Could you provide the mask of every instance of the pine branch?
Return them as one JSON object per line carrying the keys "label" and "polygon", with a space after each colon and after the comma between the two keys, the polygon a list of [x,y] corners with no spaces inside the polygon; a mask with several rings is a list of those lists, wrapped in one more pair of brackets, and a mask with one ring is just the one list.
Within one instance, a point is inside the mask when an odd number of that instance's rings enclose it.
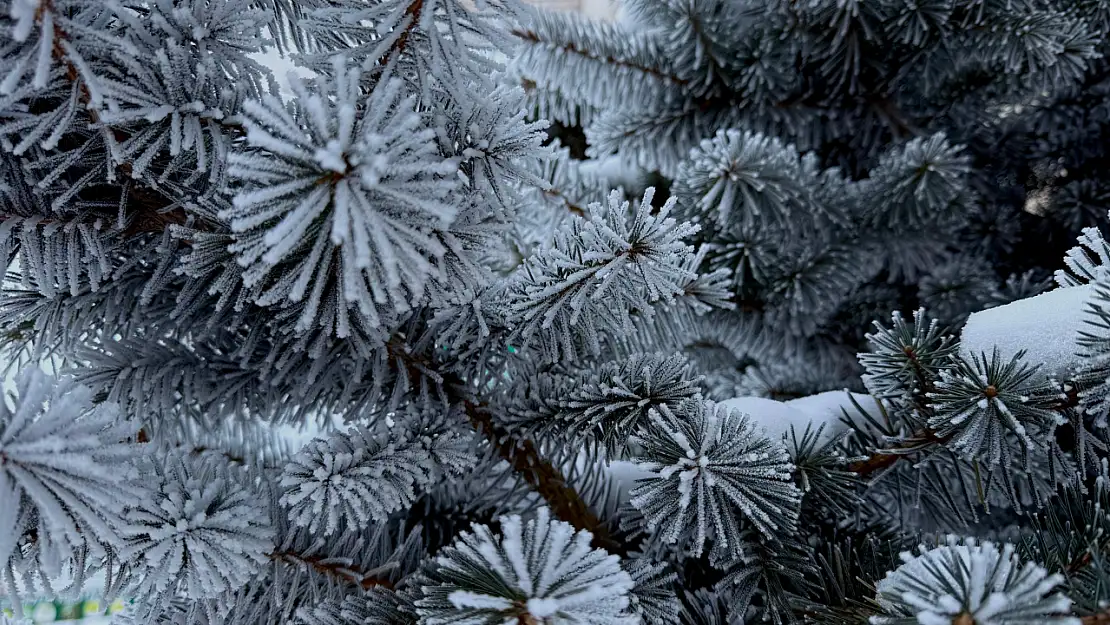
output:
{"label": "pine branch", "polygon": [[550,45],[569,55],[576,55],[589,59],[593,59],[606,64],[631,70],[679,85],[689,84],[687,80],[656,68],[636,63],[610,56],[604,56],[592,53],[573,42],[557,43],[545,41],[535,30],[515,28],[511,31],[512,35],[531,44],[541,44]]}
{"label": "pine branch", "polygon": [[[140,208],[135,214],[128,226],[124,231],[124,236],[132,236],[147,233],[161,233],[174,225],[184,226],[189,222],[189,214],[153,188],[144,187],[140,190],[130,189],[129,194],[131,198],[136,198],[138,202],[128,202],[129,207]],[[200,224],[192,224],[196,230],[207,230]],[[165,208],[175,206],[169,210]]]}
{"label": "pine branch", "polygon": [[569,523],[577,529],[589,531],[593,536],[593,546],[618,554],[626,552],[625,547],[610,535],[608,530],[574,489],[569,486],[560,471],[541,456],[532,441],[515,437],[508,431],[494,423],[492,413],[486,405],[467,400],[463,402],[467,415],[475,429],[485,437],[501,457],[539,494],[544,498],[556,518]]}
{"label": "pine branch", "polygon": [[[162,210],[176,203],[154,187],[148,187],[146,193],[131,194],[142,201],[131,206],[140,209],[138,216],[123,234],[130,235],[152,232],[161,232],[171,225],[184,225],[188,218],[184,210],[177,208],[168,211]],[[66,52],[62,42],[70,41],[70,36],[60,23],[53,23],[54,37],[51,54],[64,65],[67,78],[77,86],[80,100],[84,105],[92,126],[99,127],[103,125],[98,109],[91,105],[92,95],[86,82],[81,77],[79,69]],[[35,21],[41,24],[44,12],[56,10],[52,0],[42,0],[35,14]],[[116,171],[128,180],[133,179],[131,163],[116,164]],[[111,130],[115,141],[126,139],[118,130]],[[1,221],[8,216],[0,216]]]}
{"label": "pine branch", "polygon": [[[161,233],[171,225],[184,225],[188,217],[184,210],[178,208],[168,211],[153,208],[150,212],[140,213],[124,231],[124,235],[135,235],[147,233]],[[43,217],[36,220],[36,226],[50,226],[56,224],[64,226],[72,220]],[[26,215],[19,215],[0,211],[0,223],[9,219],[25,219]],[[139,204],[154,207],[155,202],[145,201]]]}
{"label": "pine branch", "polygon": [[206,453],[211,452],[221,455],[230,463],[240,465],[244,465],[247,463],[247,459],[242,456],[234,454],[225,450],[216,449],[201,445],[189,448],[188,453],[192,455],[202,455]]}
{"label": "pine branch", "polygon": [[453,544],[440,550],[431,563],[406,582],[406,586],[421,589],[421,595],[414,603],[421,623],[527,623],[537,625],[548,623],[637,623],[641,620],[628,618],[629,594],[636,582],[621,566],[621,559],[589,544],[591,535],[553,517],[550,508],[541,508],[526,522],[519,515],[501,516],[496,534],[488,525],[473,524],[471,531],[463,532]]}
{"label": "pine branch", "polygon": [[394,339],[386,345],[391,361],[403,363],[406,375],[412,380],[429,377],[434,379],[446,395],[449,404],[462,406],[474,429],[488,441],[493,449],[546,501],[556,518],[569,523],[577,529],[591,532],[595,546],[619,555],[627,552],[626,546],[614,539],[600,519],[593,513],[577,491],[568,485],[565,478],[558,469],[542,456],[532,441],[518,438],[494,421],[493,414],[488,405],[473,398],[464,381],[453,375],[444,377],[437,374],[435,366],[407,350]]}
{"label": "pine branch", "polygon": [[897,138],[925,136],[925,133],[914,122],[910,120],[896,102],[888,96],[869,99],[868,103],[877,116],[887,125],[893,137]]}
{"label": "pine branch", "polygon": [[552,187],[552,188],[542,190],[543,195],[549,197],[556,198],[562,202],[568,211],[580,217],[585,217],[587,213],[585,208],[577,204],[556,188]]}
{"label": "pine branch", "polygon": [[[100,125],[99,112],[94,108],[87,106],[93,98],[86,83],[80,79],[80,74],[79,70],[69,57],[61,42],[68,40],[68,34],[61,24],[53,23],[54,37],[52,51],[52,55],[65,65],[67,77],[70,81],[77,84],[82,100],[86,105],[87,110],[94,125]],[[43,0],[36,11],[35,21],[40,24],[46,11],[54,12],[55,8],[52,0]]]}
{"label": "pine branch", "polygon": [[393,583],[387,579],[353,569],[341,562],[332,559],[313,556],[305,556],[289,551],[276,551],[265,554],[273,561],[308,567],[318,573],[346,583],[352,583],[367,591],[375,587],[394,589]]}
{"label": "pine branch", "polygon": [[419,22],[424,3],[424,0],[414,0],[406,9],[404,13],[405,16],[411,17],[411,22],[407,25],[402,33],[383,58],[388,59],[395,54],[399,55],[404,52],[408,43],[410,34],[415,25]]}
{"label": "pine branch", "polygon": [[1064,574],[1069,578],[1078,573],[1092,563],[1095,553],[1106,553],[1110,548],[1110,536],[1100,542],[1093,548],[1089,548],[1084,550],[1076,557],[1067,563],[1063,568]]}
{"label": "pine branch", "polygon": [[[912,454],[938,444],[945,444],[952,436],[940,436],[929,430],[923,430],[906,439],[898,445],[889,449],[879,450],[863,460],[851,464],[848,469],[861,477],[876,473],[892,466],[902,459],[906,459]],[[1065,387],[1063,395],[1060,400],[1052,409],[1058,412],[1063,412],[1079,405],[1080,399],[1078,389],[1070,385]]]}
{"label": "pine branch", "polygon": [[1110,610],[1105,610],[1105,611],[1079,618],[1082,625],[1110,625]]}

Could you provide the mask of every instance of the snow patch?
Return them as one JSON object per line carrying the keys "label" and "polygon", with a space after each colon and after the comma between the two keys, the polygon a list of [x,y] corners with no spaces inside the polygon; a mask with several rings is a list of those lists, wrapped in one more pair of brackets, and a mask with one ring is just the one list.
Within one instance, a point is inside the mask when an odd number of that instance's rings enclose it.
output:
{"label": "snow patch", "polygon": [[[657,477],[657,473],[645,469],[631,461],[621,460],[608,461],[603,454],[599,453],[593,456],[602,466],[603,477],[610,487],[608,503],[626,504],[629,500],[629,492],[638,485],[638,480],[651,479]],[[578,454],[574,460],[574,472],[580,475],[587,471],[586,461],[591,455],[584,452]]]}
{"label": "snow patch", "polygon": [[784,439],[788,436],[792,426],[800,440],[808,425],[814,430],[824,424],[824,428],[817,440],[818,445],[822,445],[847,431],[850,427],[843,419],[845,411],[851,421],[859,414],[859,409],[853,404],[853,400],[872,418],[881,418],[882,413],[878,404],[871,395],[840,390],[824,392],[783,402],[761,397],[739,397],[722,401],[718,404],[747,414],[756,425],[764,429],[768,437]]}
{"label": "snow patch", "polygon": [[721,401],[717,405],[747,414],[755,424],[763,429],[768,437],[781,439],[787,435],[792,427],[800,434],[811,421],[809,415],[785,403],[770,399],[755,396],[734,398]]}
{"label": "snow patch", "polygon": [[622,187],[627,188],[636,188],[640,185],[643,178],[643,170],[619,155],[609,155],[604,157],[586,160],[577,164],[579,173],[605,183],[610,188]]}
{"label": "snow patch", "polygon": [[823,435],[836,436],[847,429],[842,419],[846,412],[849,419],[854,421],[862,409],[867,416],[876,419],[881,419],[883,414],[880,406],[874,397],[868,394],[850,392],[846,390],[828,391],[784,402],[789,406],[806,413],[815,427],[823,423],[827,425]]}
{"label": "snow patch", "polygon": [[1041,364],[1044,376],[1064,377],[1078,362],[1076,343],[1079,331],[1084,327],[1086,305],[1093,293],[1093,285],[1087,284],[1058,289],[972,314],[962,331],[960,353],[965,358],[985,354],[988,358],[996,347],[1001,358],[1008,360],[1023,349],[1027,351],[1025,362],[1032,364]]}
{"label": "snow patch", "polygon": [[629,492],[638,485],[636,481],[655,478],[656,474],[630,461],[612,461],[607,466],[607,473],[612,485],[612,495],[622,504],[627,503],[629,499]]}
{"label": "snow patch", "polygon": [[843,424],[838,424],[821,417],[816,417],[797,407],[771,399],[759,397],[740,397],[720,401],[718,405],[739,411],[749,416],[754,424],[763,429],[769,438],[782,440],[789,435],[792,426],[799,438],[810,424],[815,428],[824,423],[828,423],[819,440],[820,445],[844,430]]}

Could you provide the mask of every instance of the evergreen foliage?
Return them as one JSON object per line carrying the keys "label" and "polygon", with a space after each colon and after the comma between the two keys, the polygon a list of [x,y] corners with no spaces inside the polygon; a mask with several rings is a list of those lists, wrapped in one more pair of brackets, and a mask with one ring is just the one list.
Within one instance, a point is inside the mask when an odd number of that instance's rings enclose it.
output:
{"label": "evergreen foliage", "polygon": [[880,625],[892,625],[900,623],[948,623],[959,619],[961,615],[970,615],[971,622],[987,624],[1023,622],[1077,624],[1079,619],[1067,615],[1071,602],[1061,594],[1052,592],[1063,580],[1061,575],[1049,575],[1044,568],[1032,563],[1023,564],[1014,556],[1014,545],[969,540],[962,543],[950,537],[946,544],[923,551],[915,557],[909,551],[903,554],[903,565],[888,574],[878,585],[879,599],[889,616],[874,617],[871,622]]}
{"label": "evergreen foliage", "polygon": [[1002,444],[1008,433],[1016,438],[1021,448],[1029,449],[1035,446],[1033,438],[1051,431],[1063,423],[1062,417],[1050,409],[1056,398],[1044,394],[1030,381],[1036,368],[1020,365],[1021,353],[1008,363],[1003,362],[995,351],[989,360],[985,355],[974,357],[970,363],[961,358],[943,372],[935,384],[936,391],[927,394],[933,413],[926,425],[940,437],[950,439],[948,446],[969,459],[980,459],[989,464],[998,464],[1011,445]]}
{"label": "evergreen foliage", "polygon": [[[18,377],[16,390],[0,407],[0,493],[4,494],[5,537],[0,550],[6,560],[19,555],[57,576],[72,552],[90,551],[105,554],[118,545],[120,529],[125,525],[120,518],[121,511],[136,503],[129,483],[135,476],[134,461],[141,452],[125,441],[134,434],[113,404],[93,404],[91,390],[66,379],[58,382],[38,369],[27,369]],[[30,554],[24,553],[19,536],[30,530],[37,534]]]}
{"label": "evergreen foliage", "polygon": [[649,529],[666,541],[675,543],[693,531],[690,549],[694,555],[700,555],[705,542],[712,535],[717,558],[735,558],[741,555],[741,519],[767,537],[792,530],[796,521],[800,496],[790,477],[793,469],[783,443],[759,436],[746,415],[738,411],[696,399],[686,401],[673,411],[664,406],[651,414],[651,424],[634,441],[642,450],[637,457],[640,467],[654,475],[631,492],[631,504],[644,514]]}
{"label": "evergreen foliage", "polygon": [[170,455],[150,472],[153,483],[143,500],[127,511],[125,518],[127,525],[121,555],[139,571],[142,580],[136,591],[152,597],[171,598],[180,593],[197,600],[213,599],[246,583],[253,568],[265,562],[265,554],[272,549],[272,533],[266,509],[258,503],[250,490],[235,482],[246,480],[218,458],[181,458]]}
{"label": "evergreen foliage", "polygon": [[474,533],[463,533],[455,544],[445,549],[413,583],[421,595],[414,603],[421,622],[432,624],[471,622],[525,622],[532,620],[559,625],[584,622],[612,625],[639,622],[628,610],[633,580],[620,566],[618,557],[590,546],[591,535],[587,532],[576,532],[569,524],[551,519],[548,509],[541,508],[534,519],[524,522],[517,516],[500,518],[501,537],[494,537],[486,526],[474,526]]}
{"label": "evergreen foliage", "polygon": [[[620,20],[603,22],[521,6],[512,0],[0,0],[0,247],[7,265],[0,291],[0,348],[10,380],[0,406],[0,603],[21,623],[33,599],[82,595],[129,605],[113,622],[178,625],[692,624],[1101,623],[1109,622],[1110,292],[1106,164],[1110,7],[1106,0],[625,0]],[[1063,312],[1038,307],[1059,293],[1082,305]],[[277,59],[296,71],[276,77]]]}

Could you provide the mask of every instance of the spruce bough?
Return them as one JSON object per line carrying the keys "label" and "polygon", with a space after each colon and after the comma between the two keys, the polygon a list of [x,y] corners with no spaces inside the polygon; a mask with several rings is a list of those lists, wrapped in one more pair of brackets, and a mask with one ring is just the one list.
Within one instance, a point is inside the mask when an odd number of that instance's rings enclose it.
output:
{"label": "spruce bough", "polygon": [[[489,623],[532,625],[738,622],[819,623],[1097,624],[1108,620],[1107,528],[1110,265],[1102,160],[1109,6],[1103,0],[988,2],[630,0],[621,22],[599,23],[495,0],[161,0],[93,3],[74,0],[5,0],[0,5],[0,238],[7,264],[0,299],[0,344],[12,375],[0,412],[0,600],[17,623],[36,599],[76,595],[128,601],[119,623],[335,625]],[[1054,371],[1041,367],[1038,293],[1066,288],[1084,329],[1052,348]],[[299,68],[278,78],[261,59],[268,50]]]}

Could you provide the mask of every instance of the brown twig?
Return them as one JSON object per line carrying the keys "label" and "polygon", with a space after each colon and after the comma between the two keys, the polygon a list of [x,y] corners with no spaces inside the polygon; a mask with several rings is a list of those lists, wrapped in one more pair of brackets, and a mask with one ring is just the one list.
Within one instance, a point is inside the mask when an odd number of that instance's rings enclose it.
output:
{"label": "brown twig", "polygon": [[225,450],[221,450],[217,448],[212,448],[202,445],[187,449],[190,455],[202,455],[210,452],[216,454],[223,456],[228,461],[234,464],[243,465],[247,463],[247,459],[241,456],[237,455]]}
{"label": "brown twig", "polygon": [[463,381],[452,375],[445,378],[439,377],[431,363],[410,352],[395,339],[387,343],[386,348],[391,360],[400,364],[411,381],[425,377],[437,377],[436,382],[444,392],[449,403],[463,408],[472,426],[489,443],[496,453],[520,475],[530,487],[543,497],[554,516],[578,529],[591,532],[595,546],[619,555],[627,552],[623,544],[613,538],[605,527],[577,492],[571,487],[558,469],[543,457],[532,441],[518,438],[495,422],[493,414],[488,405],[474,398]]}
{"label": "brown twig", "polygon": [[409,36],[412,30],[418,22],[423,8],[424,0],[414,0],[406,9],[404,13],[404,17],[411,17],[411,22],[407,25],[393,45],[383,58],[387,59],[394,54],[398,55],[404,52],[409,40]]}
{"label": "brown twig", "polygon": [[[915,452],[934,445],[945,443],[950,437],[938,437],[934,432],[926,430],[913,435],[895,447],[883,450],[877,450],[867,458],[849,465],[849,469],[861,476],[868,476],[894,465],[901,459],[909,457]],[[1060,400],[1049,408],[1058,411],[1064,411],[1078,406],[1080,400],[1078,390],[1073,385],[1065,388]],[[907,352],[913,362],[917,363],[916,359],[911,353]]]}
{"label": "brown twig", "polygon": [[1079,618],[1082,625],[1110,625],[1110,610],[1106,610],[1098,613]]}
{"label": "brown twig", "polygon": [[867,103],[881,120],[886,124],[894,137],[899,138],[906,136],[916,137],[925,134],[909,120],[899,106],[888,96],[870,99]]}
{"label": "brown twig", "polygon": [[554,516],[580,530],[587,530],[592,534],[594,546],[620,555],[626,551],[621,543],[613,538],[601,520],[593,513],[575,490],[568,485],[563,475],[551,463],[544,459],[530,440],[517,438],[503,428],[494,423],[492,413],[486,406],[466,400],[464,405],[468,418],[474,427],[491,445],[498,454],[503,459],[546,501]]}
{"label": "brown twig", "polygon": [[393,589],[394,585],[390,580],[360,572],[350,568],[339,562],[333,562],[328,559],[314,556],[303,556],[294,552],[282,551],[277,551],[265,554],[268,558],[274,561],[306,567],[320,574],[348,583],[354,584],[365,590],[377,587]]}
{"label": "brown twig", "polygon": [[849,470],[860,476],[866,476],[876,473],[896,464],[900,460],[909,457],[912,453],[937,444],[942,444],[950,437],[939,437],[930,431],[923,431],[912,436],[905,441],[891,448],[877,450],[871,455],[864,459],[849,465]]}
{"label": "brown twig", "polygon": [[605,56],[594,54],[572,42],[557,43],[545,40],[533,30],[527,29],[513,28],[511,34],[529,43],[550,45],[567,53],[599,61],[608,64],[629,69],[683,86],[689,82],[684,79],[667,73],[655,68],[610,56]]}
{"label": "brown twig", "polygon": [[574,202],[556,188],[553,187],[542,191],[545,196],[556,198],[562,202],[567,209],[567,210],[576,215],[582,217],[586,216],[587,212],[584,208]]}
{"label": "brown twig", "polygon": [[1064,570],[1069,576],[1074,574],[1083,569],[1086,565],[1090,563],[1092,559],[1091,550],[1085,550],[1082,555],[1068,563],[1064,568]]}
{"label": "brown twig", "polygon": [[1063,396],[1057,404],[1051,407],[1051,409],[1059,411],[1077,407],[1080,404],[1079,389],[1073,385],[1069,385],[1064,388]]}
{"label": "brown twig", "polygon": [[519,625],[541,625],[540,621],[528,611],[526,604],[522,601],[514,602],[514,615],[517,618]]}

